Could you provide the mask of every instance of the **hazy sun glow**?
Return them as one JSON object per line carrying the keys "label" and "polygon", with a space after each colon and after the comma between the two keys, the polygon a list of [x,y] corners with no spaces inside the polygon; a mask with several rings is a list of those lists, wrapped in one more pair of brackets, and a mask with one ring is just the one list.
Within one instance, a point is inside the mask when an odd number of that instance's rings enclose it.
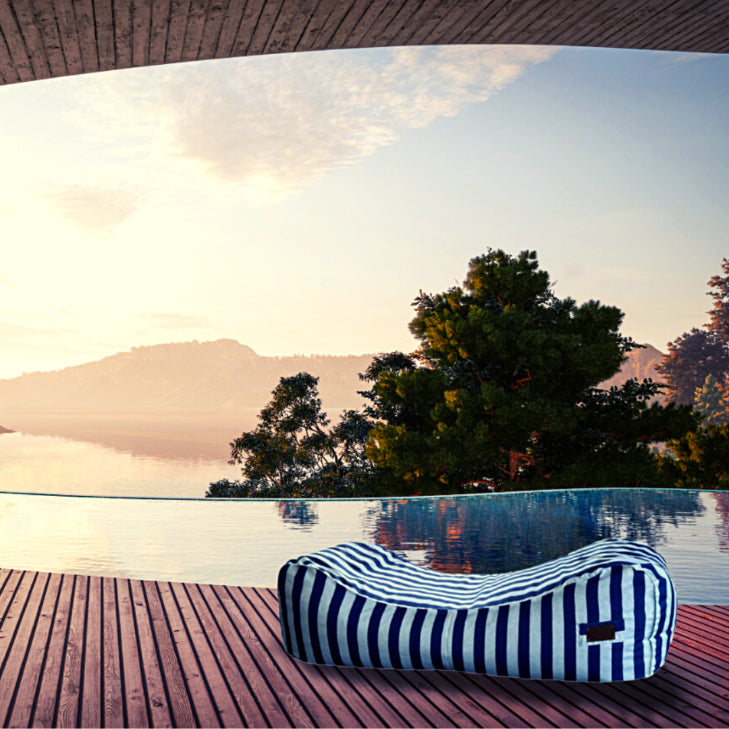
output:
{"label": "hazy sun glow", "polygon": [[667,341],[706,320],[706,282],[727,255],[729,166],[729,57],[650,52],[494,46],[333,51],[185,64],[79,76],[0,88],[0,223],[4,246],[0,277],[0,378],[79,363],[142,344],[234,337],[262,354],[374,352],[413,348],[407,325],[417,290],[441,290],[462,279],[469,259],[489,248],[536,249],[560,296],[600,300],[625,310],[624,333],[664,349]]}

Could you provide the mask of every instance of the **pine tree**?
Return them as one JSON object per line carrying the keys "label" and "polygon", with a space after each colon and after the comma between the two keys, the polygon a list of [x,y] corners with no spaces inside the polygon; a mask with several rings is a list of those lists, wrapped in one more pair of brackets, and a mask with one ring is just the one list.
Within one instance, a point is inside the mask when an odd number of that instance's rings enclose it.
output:
{"label": "pine tree", "polygon": [[722,271],[727,275],[723,276],[715,275],[709,280],[708,285],[715,290],[708,293],[714,300],[714,304],[712,310],[708,312],[710,315],[710,323],[706,326],[718,339],[725,347],[729,347],[729,258],[724,258],[722,264]]}
{"label": "pine tree", "polygon": [[713,375],[708,374],[702,387],[696,389],[695,396],[695,409],[702,414],[705,422],[718,425],[729,422],[729,397]]}
{"label": "pine tree", "polygon": [[655,464],[647,443],[676,437],[696,425],[689,409],[648,404],[659,388],[651,382],[631,384],[605,392],[594,389],[618,370],[627,352],[638,346],[618,332],[623,315],[619,309],[590,301],[578,307],[572,299],[558,299],[552,294],[548,274],[538,268],[536,253],[524,251],[514,258],[502,251],[492,251],[471,261],[464,285],[436,295],[421,293],[414,302],[416,314],[409,327],[422,346],[406,363],[397,361],[373,374],[373,414],[382,421],[371,430],[366,452],[381,472],[388,473],[401,490],[424,493],[459,491],[471,483],[518,481],[528,478],[551,476],[578,462],[582,470],[574,478],[596,476],[588,458],[605,453],[603,475],[609,476],[609,463],[638,456],[642,464]]}

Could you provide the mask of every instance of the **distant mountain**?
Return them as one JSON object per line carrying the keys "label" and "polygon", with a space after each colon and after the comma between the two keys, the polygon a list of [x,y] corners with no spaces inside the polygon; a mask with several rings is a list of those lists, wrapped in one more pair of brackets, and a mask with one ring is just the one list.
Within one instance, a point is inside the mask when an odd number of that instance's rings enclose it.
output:
{"label": "distant mountain", "polygon": [[659,350],[647,343],[643,348],[634,350],[629,353],[626,360],[623,364],[620,371],[611,378],[601,385],[601,387],[619,386],[631,378],[637,378],[638,380],[651,379],[657,382],[661,380],[662,376],[656,371],[656,367],[660,362],[663,355]]}
{"label": "distant mountain", "polygon": [[[139,347],[92,362],[51,372],[38,372],[0,381],[0,416],[31,413],[47,415],[104,415],[108,417],[126,413],[145,414],[180,414],[211,413],[236,415],[241,410],[264,407],[280,378],[305,371],[319,377],[319,390],[325,409],[359,408],[363,402],[356,390],[365,388],[357,376],[371,363],[372,355],[329,356],[323,355],[276,357],[259,356],[249,347],[231,339],[222,339],[217,341],[176,343]],[[630,353],[620,372],[602,386],[619,385],[630,377],[659,379],[655,370],[662,353],[648,345]]]}
{"label": "distant mountain", "polygon": [[139,347],[92,362],[55,371],[30,373],[11,379],[0,380],[0,414],[19,412],[84,414],[103,413],[149,413],[234,412],[241,409],[263,407],[270,399],[271,392],[281,377],[306,371],[320,378],[319,391],[326,409],[359,408],[363,400],[356,392],[363,387],[357,376],[371,363],[372,355],[329,356],[325,355],[278,357],[259,356],[251,348],[231,339],[222,339],[217,341],[176,343]]}

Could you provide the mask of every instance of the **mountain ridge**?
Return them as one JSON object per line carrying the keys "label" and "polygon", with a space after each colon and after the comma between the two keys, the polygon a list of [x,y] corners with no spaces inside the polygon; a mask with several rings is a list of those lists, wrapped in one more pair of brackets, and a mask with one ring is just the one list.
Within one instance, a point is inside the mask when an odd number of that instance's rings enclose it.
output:
{"label": "mountain ridge", "polygon": [[[280,378],[305,371],[319,377],[319,391],[325,409],[359,408],[364,402],[356,392],[364,387],[358,375],[366,369],[374,355],[298,355],[275,357],[258,355],[253,349],[231,338],[205,342],[196,341],[141,346],[94,361],[53,371],[27,373],[14,378],[0,380],[0,413],[78,413],[184,413],[207,412],[234,413],[238,410],[264,407]],[[647,345],[630,353],[621,370],[601,386],[619,385],[630,377],[658,379],[655,367],[662,355],[654,346]]]}

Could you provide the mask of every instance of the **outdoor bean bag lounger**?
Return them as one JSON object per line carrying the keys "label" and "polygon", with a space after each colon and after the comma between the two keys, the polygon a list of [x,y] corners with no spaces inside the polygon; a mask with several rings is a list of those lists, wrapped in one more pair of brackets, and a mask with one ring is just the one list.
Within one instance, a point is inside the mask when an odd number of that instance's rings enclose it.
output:
{"label": "outdoor bean bag lounger", "polygon": [[665,560],[648,545],[621,539],[604,539],[549,562],[515,572],[487,575],[458,575],[439,573],[413,564],[380,546],[355,542],[332,547],[289,561],[281,568],[278,580],[279,615],[284,646],[291,656],[315,664],[410,669],[445,669],[525,678],[588,681],[625,681],[651,676],[664,663],[677,619],[675,590]]}

